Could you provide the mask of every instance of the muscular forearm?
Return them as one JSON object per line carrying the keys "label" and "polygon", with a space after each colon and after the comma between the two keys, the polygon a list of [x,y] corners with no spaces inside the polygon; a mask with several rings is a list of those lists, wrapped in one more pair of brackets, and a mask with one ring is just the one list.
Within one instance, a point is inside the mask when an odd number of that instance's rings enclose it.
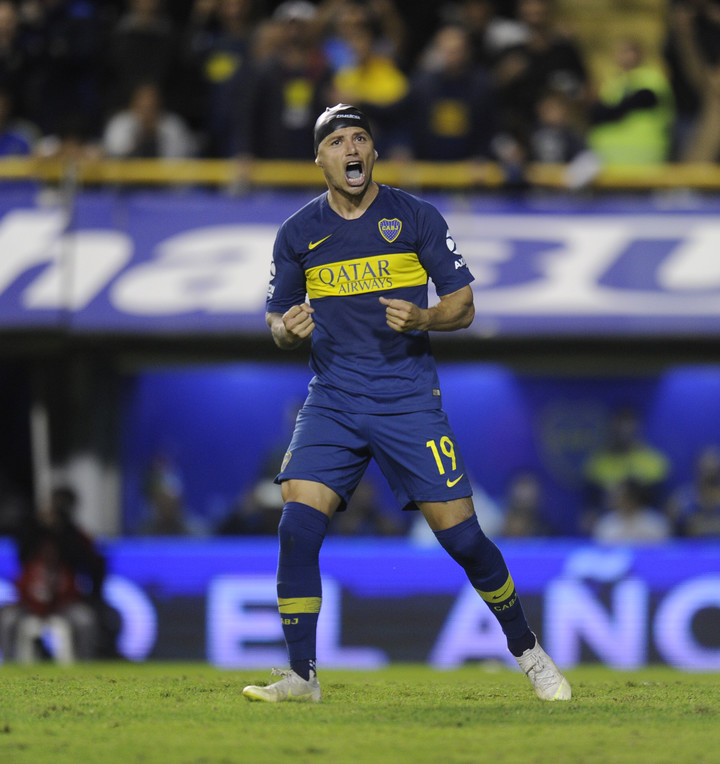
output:
{"label": "muscular forearm", "polygon": [[427,325],[426,330],[435,331],[453,331],[466,328],[471,324],[475,314],[471,287],[465,287],[457,292],[444,296],[438,303],[427,310]]}
{"label": "muscular forearm", "polygon": [[392,299],[381,297],[380,301],[386,308],[386,318],[389,326],[399,332],[418,330],[425,331],[453,331],[466,328],[470,325],[474,317],[473,293],[470,287],[466,286],[455,292],[441,297],[438,304],[428,309],[423,309],[405,300]]}

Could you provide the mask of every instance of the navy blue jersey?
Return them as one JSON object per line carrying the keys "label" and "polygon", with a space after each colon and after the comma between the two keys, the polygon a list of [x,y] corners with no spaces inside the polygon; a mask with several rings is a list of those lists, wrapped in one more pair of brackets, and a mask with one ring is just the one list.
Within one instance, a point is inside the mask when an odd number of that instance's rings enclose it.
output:
{"label": "navy blue jersey", "polygon": [[457,291],[474,280],[461,255],[457,253],[445,219],[431,204],[400,190],[380,184],[378,196],[359,219],[346,220],[331,209],[326,193],[313,200],[283,223],[275,240],[272,274],[266,306],[268,312],[282,313],[308,299],[315,311],[310,366],[315,375],[310,384],[308,404],[353,412],[398,413],[438,408],[441,404],[437,375],[427,332],[397,332],[386,325],[385,310],[378,297],[406,299],[422,308],[428,308],[428,279],[432,280],[438,295],[442,296]]}

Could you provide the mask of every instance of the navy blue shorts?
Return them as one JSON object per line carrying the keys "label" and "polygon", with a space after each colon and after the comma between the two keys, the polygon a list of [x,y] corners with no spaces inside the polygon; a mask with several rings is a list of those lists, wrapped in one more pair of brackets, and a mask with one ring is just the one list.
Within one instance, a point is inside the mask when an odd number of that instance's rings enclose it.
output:
{"label": "navy blue shorts", "polygon": [[415,502],[447,501],[472,496],[472,490],[461,454],[444,411],[440,409],[398,414],[375,414],[353,413],[306,405],[299,412],[291,441],[275,483],[291,479],[311,480],[326,485],[341,497],[343,510],[360,481],[372,457],[376,460],[400,506],[404,509],[416,509]]}

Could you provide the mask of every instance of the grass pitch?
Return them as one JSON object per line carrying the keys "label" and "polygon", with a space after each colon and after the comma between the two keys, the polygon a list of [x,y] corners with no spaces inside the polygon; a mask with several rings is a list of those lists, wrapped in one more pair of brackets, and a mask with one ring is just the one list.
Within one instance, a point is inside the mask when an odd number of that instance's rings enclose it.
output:
{"label": "grass pitch", "polygon": [[476,666],[442,673],[423,666],[396,666],[377,672],[322,671],[320,677],[325,698],[321,704],[293,703],[274,705],[247,702],[240,694],[245,684],[269,682],[269,671],[225,671],[201,664],[105,664],[63,668],[54,665],[0,666],[0,759],[4,764],[129,763],[168,764],[262,764],[266,762],[360,764],[517,762],[523,764],[564,763],[716,764],[720,759],[720,674],[684,674],[665,668],[619,673],[600,667],[577,668],[567,673],[575,696],[567,703],[541,703],[522,674],[504,669],[492,672]]}

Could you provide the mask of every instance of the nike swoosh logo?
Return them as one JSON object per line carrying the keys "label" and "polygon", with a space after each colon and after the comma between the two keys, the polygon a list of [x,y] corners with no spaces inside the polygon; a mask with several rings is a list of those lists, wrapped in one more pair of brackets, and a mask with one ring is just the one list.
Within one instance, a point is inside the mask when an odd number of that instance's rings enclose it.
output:
{"label": "nike swoosh logo", "polygon": [[457,478],[451,481],[448,477],[446,484],[448,488],[452,488],[455,485],[461,480],[464,475],[464,473],[460,473],[462,474]]}
{"label": "nike swoosh logo", "polygon": [[315,242],[310,242],[308,245],[308,249],[311,250],[315,249],[316,247],[328,239],[333,235],[331,234],[322,239]]}

